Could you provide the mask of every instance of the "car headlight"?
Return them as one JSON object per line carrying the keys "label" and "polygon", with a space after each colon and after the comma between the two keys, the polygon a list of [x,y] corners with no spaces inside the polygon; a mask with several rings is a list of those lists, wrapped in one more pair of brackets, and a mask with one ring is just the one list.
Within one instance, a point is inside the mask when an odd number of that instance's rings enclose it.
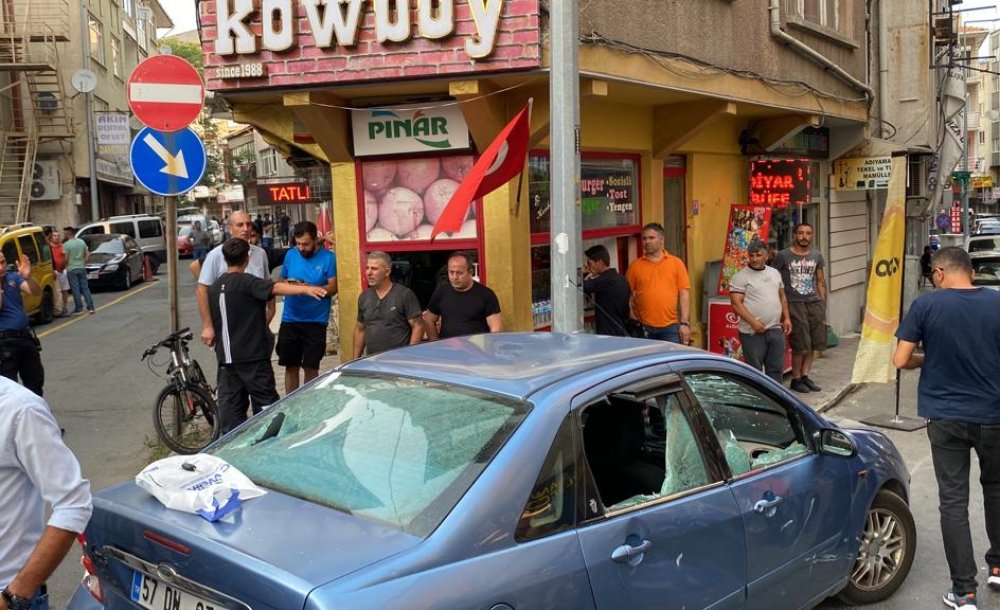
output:
{"label": "car headlight", "polygon": [[105,266],[104,270],[107,271],[116,271],[119,267],[120,266],[116,263],[112,263]]}

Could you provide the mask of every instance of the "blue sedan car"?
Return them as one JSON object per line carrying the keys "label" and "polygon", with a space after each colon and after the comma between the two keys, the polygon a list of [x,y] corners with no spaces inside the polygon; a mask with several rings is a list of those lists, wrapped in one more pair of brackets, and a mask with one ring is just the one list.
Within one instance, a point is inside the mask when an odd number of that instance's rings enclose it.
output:
{"label": "blue sedan car", "polygon": [[841,429],[818,415],[777,384],[738,362],[663,342],[587,335],[509,333],[458,338],[408,347],[348,363],[290,395],[209,448],[268,491],[217,523],[166,508],[131,481],[98,493],[84,546],[89,573],[69,608],[86,609],[99,596],[106,608],[302,610],[358,609],[692,608],[741,609],[807,608],[836,593],[852,604],[874,603],[891,595],[908,575],[916,547],[915,526],[907,504],[909,475],[895,446],[879,432]]}

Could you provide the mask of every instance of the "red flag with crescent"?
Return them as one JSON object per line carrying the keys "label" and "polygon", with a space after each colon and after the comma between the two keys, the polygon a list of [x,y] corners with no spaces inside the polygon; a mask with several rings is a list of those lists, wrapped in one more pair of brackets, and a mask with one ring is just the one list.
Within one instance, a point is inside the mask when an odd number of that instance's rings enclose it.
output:
{"label": "red flag with crescent", "polygon": [[432,230],[431,240],[441,233],[451,233],[460,230],[469,208],[474,200],[481,198],[505,184],[523,171],[530,140],[530,116],[532,103],[530,99],[528,104],[508,123],[486,150],[481,155],[446,205]]}

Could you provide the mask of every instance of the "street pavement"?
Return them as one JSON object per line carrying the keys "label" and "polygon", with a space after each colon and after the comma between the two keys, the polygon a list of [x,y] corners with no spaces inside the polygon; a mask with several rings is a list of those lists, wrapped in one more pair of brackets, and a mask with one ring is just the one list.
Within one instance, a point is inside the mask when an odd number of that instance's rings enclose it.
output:
{"label": "street pavement", "polygon": [[[153,438],[152,402],[165,382],[139,361],[142,351],[168,334],[166,273],[162,270],[155,281],[141,284],[126,292],[95,293],[96,314],[62,319],[38,329],[43,345],[42,359],[47,372],[46,397],[61,426],[66,429],[65,440],[78,457],[94,491],[130,479],[147,463],[150,453],[148,440]],[[884,430],[902,452],[912,474],[912,506],[918,530],[918,551],[910,576],[894,597],[871,608],[881,610],[907,610],[944,607],[939,598],[949,583],[938,524],[936,490],[925,431],[905,432]],[[849,382],[858,339],[848,337],[816,361],[812,377],[824,391],[802,396],[808,403],[833,418],[849,424],[877,414],[892,413],[894,402],[893,384],[854,388]],[[78,549],[74,548],[49,583],[53,610],[65,607],[81,576]],[[180,275],[180,325],[193,328],[197,337],[200,321],[194,296],[194,281],[187,272]],[[987,548],[983,519],[981,490],[974,485],[970,513],[977,558],[983,570],[981,582],[986,582],[982,554]],[[901,414],[915,416],[916,373],[904,373],[902,385]],[[190,347],[210,378],[215,376],[214,354],[196,339]],[[1000,594],[980,588],[980,609],[1000,610]],[[155,371],[164,376],[166,353],[157,356]],[[338,356],[325,357],[321,368],[326,371],[338,362]],[[825,610],[847,608],[831,600],[819,606]],[[282,370],[275,366],[279,392],[283,389]]]}

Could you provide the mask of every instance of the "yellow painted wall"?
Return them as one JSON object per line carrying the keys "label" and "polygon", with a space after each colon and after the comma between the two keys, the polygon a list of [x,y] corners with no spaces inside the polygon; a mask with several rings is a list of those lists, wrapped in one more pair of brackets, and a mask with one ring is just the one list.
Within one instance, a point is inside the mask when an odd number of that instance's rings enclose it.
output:
{"label": "yellow painted wall", "polygon": [[358,298],[362,288],[361,261],[357,188],[357,179],[354,162],[331,163],[332,187],[332,211],[335,222],[338,286],[340,354],[342,362],[351,359],[353,352],[353,334],[356,323]]}

